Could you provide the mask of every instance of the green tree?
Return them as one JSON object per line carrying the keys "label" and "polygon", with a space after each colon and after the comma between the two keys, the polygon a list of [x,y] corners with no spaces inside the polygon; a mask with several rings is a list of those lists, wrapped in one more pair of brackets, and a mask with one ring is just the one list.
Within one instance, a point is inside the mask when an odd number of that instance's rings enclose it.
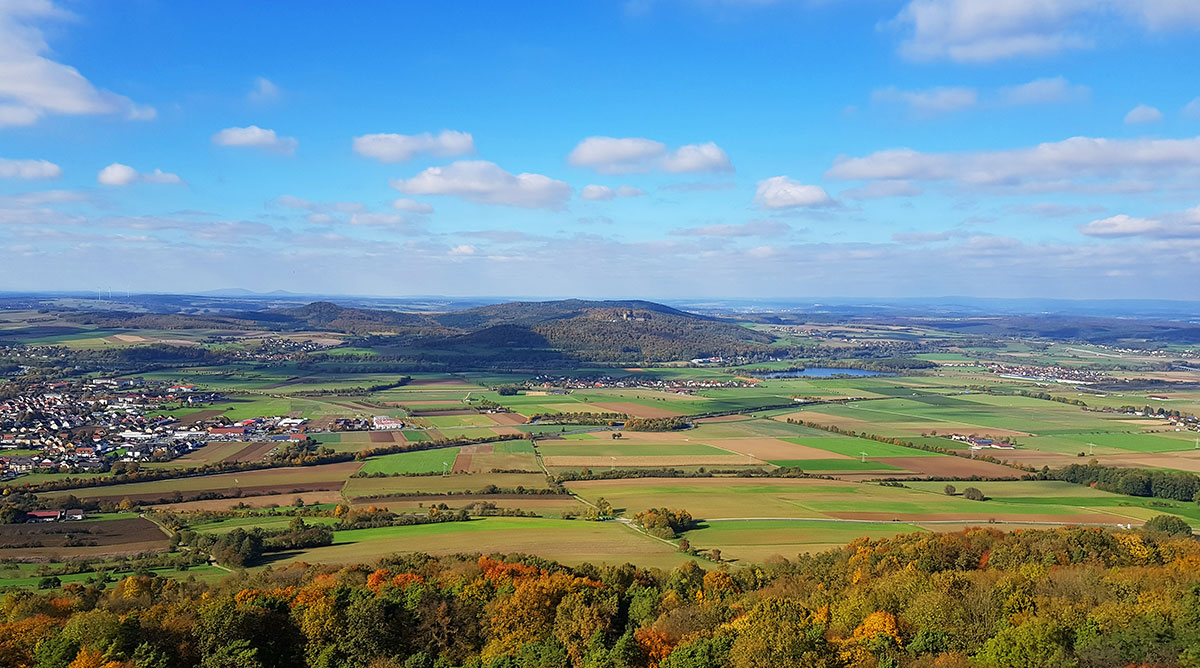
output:
{"label": "green tree", "polygon": [[832,668],[839,665],[835,652],[825,639],[823,627],[813,623],[812,616],[800,603],[790,599],[768,598],[752,608],[743,619],[738,620],[740,631],[730,650],[728,663],[735,668]]}
{"label": "green tree", "polygon": [[1073,638],[1070,629],[1034,616],[1018,626],[1008,626],[986,642],[975,660],[984,668],[1075,668],[1079,663],[1072,653]]}

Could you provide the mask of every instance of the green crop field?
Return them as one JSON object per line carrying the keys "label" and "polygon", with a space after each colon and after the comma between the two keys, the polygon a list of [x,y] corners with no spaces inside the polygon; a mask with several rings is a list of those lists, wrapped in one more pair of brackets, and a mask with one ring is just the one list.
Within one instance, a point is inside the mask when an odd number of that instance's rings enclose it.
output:
{"label": "green crop field", "polygon": [[672,547],[645,536],[616,522],[590,522],[535,518],[511,518],[492,517],[463,522],[451,522],[428,525],[390,527],[335,532],[334,545],[304,551],[286,557],[283,561],[305,561],[315,563],[363,563],[391,554],[417,551],[435,554],[508,552],[533,554],[567,564],[636,562],[647,567],[671,568],[691,558]]}
{"label": "green crop field", "polygon": [[429,450],[406,452],[375,457],[366,461],[361,469],[363,473],[379,473],[390,474],[421,473],[450,470],[453,466],[460,449],[456,447]]}

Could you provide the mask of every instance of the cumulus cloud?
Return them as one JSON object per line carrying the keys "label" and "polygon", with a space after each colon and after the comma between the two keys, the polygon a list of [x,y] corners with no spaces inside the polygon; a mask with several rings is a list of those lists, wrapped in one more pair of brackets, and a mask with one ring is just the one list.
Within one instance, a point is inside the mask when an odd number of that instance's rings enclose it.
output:
{"label": "cumulus cloud", "polygon": [[255,78],[253,87],[247,94],[247,99],[253,102],[261,103],[273,101],[281,97],[282,91],[277,85],[268,79],[262,76]]}
{"label": "cumulus cloud", "polygon": [[1011,106],[1040,104],[1056,104],[1082,101],[1087,99],[1090,95],[1090,90],[1087,86],[1072,84],[1064,76],[1036,79],[1027,83],[1014,86],[1000,88],[999,95],[1001,102]]}
{"label": "cumulus cloud", "polygon": [[921,115],[931,115],[959,111],[973,107],[978,103],[978,93],[975,89],[966,87],[939,87],[923,90],[902,90],[892,86],[872,92],[872,102],[899,103],[906,105],[914,113]]}
{"label": "cumulus cloud", "polygon": [[135,183],[182,184],[183,180],[176,174],[164,172],[158,168],[148,173],[141,173],[129,166],[119,163],[113,163],[97,172],[97,182],[104,185],[117,186],[127,186]]}
{"label": "cumulus cloud", "polygon": [[1002,2],[987,0],[911,0],[890,24],[906,34],[898,50],[905,58],[920,61],[946,60],[971,63],[989,62],[1011,58],[1044,56],[1067,50],[1093,47],[1103,27],[1123,28],[1130,23],[1151,31],[1200,27],[1200,3],[1177,0],[1009,0]]}
{"label": "cumulus cloud", "polygon": [[1156,108],[1143,104],[1139,104],[1126,114],[1124,121],[1125,124],[1145,124],[1158,122],[1163,119],[1162,113]]}
{"label": "cumulus cloud", "polygon": [[862,187],[849,189],[842,191],[841,196],[846,198],[860,200],[921,195],[923,191],[920,187],[906,180],[882,180],[871,182]]}
{"label": "cumulus cloud", "polygon": [[212,136],[213,143],[220,146],[237,147],[251,147],[288,156],[294,155],[299,142],[293,137],[279,136],[274,130],[261,128],[255,125],[245,127],[234,127],[223,129]]}
{"label": "cumulus cloud", "polygon": [[824,189],[815,185],[807,185],[783,175],[759,180],[754,201],[757,206],[763,209],[775,210],[802,207],[814,207],[827,206],[834,203],[832,199]]}
{"label": "cumulus cloud", "polygon": [[463,244],[465,245],[459,245],[454,247],[449,250],[448,254],[452,256],[472,256],[476,254],[477,250],[476,246]]}
{"label": "cumulus cloud", "polygon": [[1200,206],[1180,212],[1169,212],[1151,217],[1133,217],[1123,214],[1089,222],[1078,227],[1081,233],[1088,236],[1114,238],[1139,236],[1200,239]]}
{"label": "cumulus cloud", "polygon": [[83,115],[120,115],[130,120],[145,120],[155,118],[156,112],[152,107],[136,104],[126,97],[97,88],[75,68],[55,61],[45,55],[51,51],[42,30],[35,24],[42,21],[69,18],[72,14],[58,8],[48,0],[25,0],[18,2],[0,2],[0,126],[29,126],[46,114]]}
{"label": "cumulus cloud", "polygon": [[783,236],[791,232],[792,227],[780,221],[767,219],[750,220],[743,224],[717,224],[672,230],[670,234],[676,236],[688,236],[728,238],[743,237],[776,237]]}
{"label": "cumulus cloud", "polygon": [[28,180],[53,179],[61,177],[62,171],[58,165],[47,160],[35,159],[8,159],[0,158],[0,178]]}
{"label": "cumulus cloud", "polygon": [[619,138],[600,136],[592,136],[581,141],[568,155],[568,163],[573,166],[591,168],[602,174],[644,173],[657,169],[671,173],[727,172],[733,170],[732,164],[724,150],[713,142],[687,145],[671,150],[662,142],[639,137]]}
{"label": "cumulus cloud", "polygon": [[445,195],[456,196],[475,203],[503,205],[534,209],[563,209],[571,193],[571,187],[565,183],[540,174],[524,173],[514,175],[489,161],[457,161],[448,166],[428,168],[410,179],[396,179],[391,181],[392,187],[408,195]]}
{"label": "cumulus cloud", "polygon": [[404,226],[409,222],[408,218],[400,214],[392,213],[359,212],[351,215],[350,220],[351,225],[385,227],[399,227]]}
{"label": "cumulus cloud", "polygon": [[436,135],[425,133],[414,135],[406,135],[386,133],[370,134],[355,137],[352,142],[353,150],[360,155],[386,163],[406,162],[420,156],[451,157],[475,153],[475,147],[472,135],[468,133],[449,130],[444,130]]}
{"label": "cumulus cloud", "polygon": [[1183,139],[1117,139],[1074,137],[1066,140],[1011,150],[957,153],[925,153],[908,148],[888,149],[861,157],[839,157],[826,173],[828,179],[879,181],[885,180],[950,181],[971,187],[1030,188],[1040,191],[1069,190],[1088,185],[1087,179],[1112,179],[1130,175],[1151,176],[1160,181],[1172,176],[1178,177],[1200,167],[1200,137]]}
{"label": "cumulus cloud", "polygon": [[1197,97],[1190,102],[1184,107],[1182,112],[1184,116],[1195,118],[1200,118],[1200,97]]}
{"label": "cumulus cloud", "polygon": [[417,214],[433,214],[434,208],[430,204],[406,198],[398,198],[393,201],[391,205],[394,210]]}
{"label": "cumulus cloud", "polygon": [[622,185],[616,188],[600,185],[587,185],[581,191],[581,198],[591,200],[610,200],[620,197],[635,197],[644,195],[645,191],[639,188],[628,185]]}

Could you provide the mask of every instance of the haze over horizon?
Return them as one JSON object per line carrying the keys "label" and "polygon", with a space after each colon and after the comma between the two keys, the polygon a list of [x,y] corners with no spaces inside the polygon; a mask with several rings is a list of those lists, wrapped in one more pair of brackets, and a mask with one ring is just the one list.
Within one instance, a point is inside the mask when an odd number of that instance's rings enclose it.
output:
{"label": "haze over horizon", "polygon": [[651,299],[848,297],[1189,298],[1173,289],[1200,284],[1200,83],[1181,65],[1196,58],[1200,3],[1177,0],[990,2],[979,0],[642,0],[509,6],[491,3],[322,6],[298,4],[289,12],[231,3],[0,1],[0,223],[6,242],[0,289],[193,293],[240,287],[259,293],[406,295],[644,296]]}

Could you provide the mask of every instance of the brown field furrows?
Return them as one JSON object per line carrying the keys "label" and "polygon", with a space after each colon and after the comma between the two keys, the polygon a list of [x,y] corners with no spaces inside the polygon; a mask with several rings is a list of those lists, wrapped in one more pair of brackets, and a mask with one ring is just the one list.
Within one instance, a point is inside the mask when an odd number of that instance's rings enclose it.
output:
{"label": "brown field furrows", "polygon": [[522,416],[515,413],[491,413],[486,416],[498,425],[505,426],[524,424],[527,420]]}
{"label": "brown field furrows", "polygon": [[473,455],[486,454],[490,454],[494,452],[494,444],[488,443],[482,444],[475,444],[463,446],[460,449],[460,454]]}
{"label": "brown field furrows", "polygon": [[271,442],[264,442],[262,443],[250,443],[244,448],[236,452],[230,454],[221,460],[223,462],[248,462],[261,460],[264,456],[279,444]]}
{"label": "brown field furrows", "polygon": [[[69,558],[111,556],[163,551],[169,547],[169,540],[158,526],[143,517],[99,522],[71,522],[0,525],[0,558]],[[96,545],[66,546],[68,534]],[[22,546],[33,540],[43,545],[37,547]]]}
{"label": "brown field furrows", "polygon": [[388,431],[386,432],[370,432],[369,438],[371,443],[375,444],[390,443],[394,443],[393,432]]}
{"label": "brown field furrows", "polygon": [[412,401],[398,402],[398,405],[405,407],[412,407],[419,410],[421,406],[433,406],[456,405],[462,405],[462,400],[421,400],[419,401]]}
{"label": "brown field furrows", "polygon": [[[851,460],[855,458],[804,445],[794,444],[780,439],[764,437],[754,438],[730,438],[708,441],[710,445],[742,454],[749,454],[760,459],[768,460],[775,459],[788,459],[792,460],[809,459],[842,459]],[[812,442],[819,442],[820,438],[814,438]]]}
{"label": "brown field furrows", "polygon": [[[700,455],[698,456],[628,456],[616,457],[615,465],[623,467],[662,467],[685,466],[741,466],[747,464],[747,457],[738,455]],[[613,459],[607,456],[551,456],[543,458],[547,467],[578,467],[605,468],[614,464]]]}
{"label": "brown field furrows", "polygon": [[455,460],[450,473],[467,473],[471,471],[472,455],[468,454],[464,454],[460,451]]}
{"label": "brown field furrows", "polygon": [[711,423],[731,422],[744,421],[752,419],[744,415],[736,414],[735,415],[731,415],[703,418],[698,418],[695,422],[700,424]]}
{"label": "brown field furrows", "polygon": [[180,417],[178,426],[184,427],[193,425],[199,422],[212,419],[221,416],[224,410],[210,410],[203,410]]}
{"label": "brown field furrows", "polygon": [[519,436],[524,433],[515,427],[506,426],[490,428],[492,432],[498,435],[515,435]]}
{"label": "brown field furrows", "polygon": [[877,521],[934,522],[962,520],[969,522],[987,523],[990,518],[999,521],[1034,522],[1049,522],[1063,524],[1097,524],[1114,525],[1124,518],[1106,514],[1082,511],[1076,514],[1063,515],[1047,514],[1016,514],[990,513],[985,511],[975,513],[897,513],[882,511],[833,511],[825,513],[832,518]]}
{"label": "brown field furrows", "polygon": [[[243,495],[252,497],[256,496],[274,494],[286,494],[294,492],[329,491],[338,491],[344,485],[344,481],[321,481],[323,482],[291,483],[276,485],[268,485],[240,486],[236,488]],[[119,502],[127,498],[136,503],[141,502],[154,503],[162,499],[169,499],[174,493],[165,492],[136,493],[104,496],[106,495],[89,496],[87,500]],[[186,500],[209,491],[216,491],[229,492],[229,488],[217,490],[197,490],[181,491],[182,498]],[[239,499],[234,498],[234,504]]]}
{"label": "brown field furrows", "polygon": [[156,509],[179,511],[193,511],[226,510],[238,504],[243,503],[253,508],[262,508],[276,506],[285,507],[294,505],[297,499],[301,499],[307,504],[322,504],[343,502],[343,498],[339,492],[333,491],[321,491],[317,492],[280,494],[253,496],[243,496],[236,498],[169,503],[155,506]]}
{"label": "brown field furrows", "polygon": [[606,412],[623,413],[634,417],[647,418],[655,418],[676,417],[682,415],[679,412],[656,407],[649,407],[630,402],[592,402],[591,405],[601,408]]}
{"label": "brown field furrows", "polygon": [[[422,411],[420,410],[411,410],[410,415],[414,417],[430,417],[453,416],[474,415],[478,413],[475,409],[458,409],[456,410]],[[453,402],[457,404],[458,402]]]}
{"label": "brown field furrows", "polygon": [[[919,475],[939,477],[966,477],[978,476],[986,478],[1019,478],[1024,472],[991,462],[954,456],[934,457],[921,456],[909,457],[871,458],[871,460],[892,465]],[[874,477],[889,477],[889,472],[876,473]]]}

